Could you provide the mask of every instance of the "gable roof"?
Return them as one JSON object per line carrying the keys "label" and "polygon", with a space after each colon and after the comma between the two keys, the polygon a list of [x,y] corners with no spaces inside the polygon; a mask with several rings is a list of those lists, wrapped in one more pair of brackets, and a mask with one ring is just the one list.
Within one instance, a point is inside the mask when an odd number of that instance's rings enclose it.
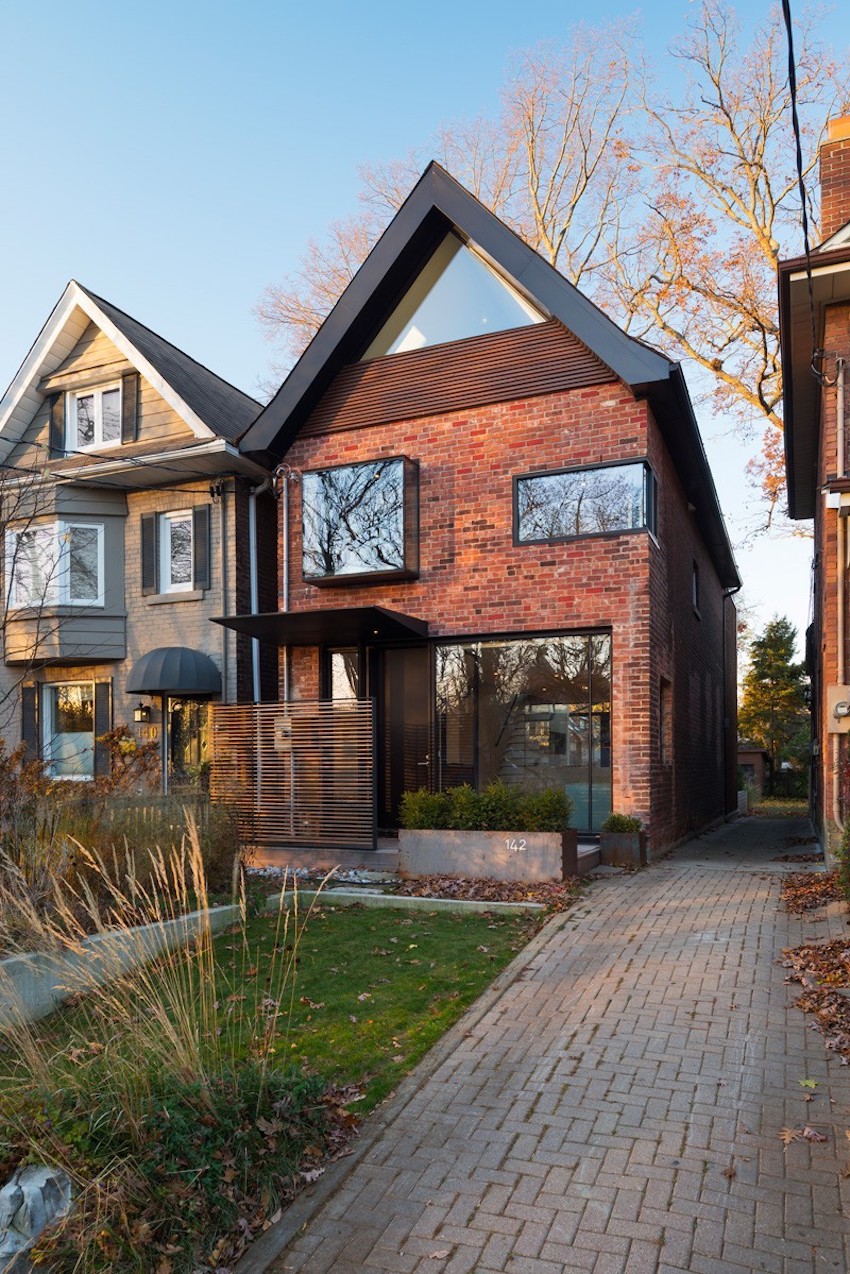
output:
{"label": "gable roof", "polygon": [[240,449],[267,464],[279,461],[342,368],[361,359],[376,333],[449,231],[454,231],[546,316],[557,319],[638,396],[648,396],[724,587],[737,589],[740,582],[709,467],[680,365],[627,334],[506,225],[436,163],[431,162],[278,391],[240,439]]}
{"label": "gable roof", "polygon": [[101,330],[187,424],[196,438],[207,441],[218,437],[233,443],[256,416],[261,405],[139,322],[72,279],[50,315],[0,402],[0,461],[4,461],[21,438],[45,396],[38,383],[61,365],[90,320]]}

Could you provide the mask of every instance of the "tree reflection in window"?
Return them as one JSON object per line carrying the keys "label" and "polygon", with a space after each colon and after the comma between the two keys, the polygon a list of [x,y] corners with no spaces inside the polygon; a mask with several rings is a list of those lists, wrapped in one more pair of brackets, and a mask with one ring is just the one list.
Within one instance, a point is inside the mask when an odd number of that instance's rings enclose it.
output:
{"label": "tree reflection in window", "polygon": [[303,568],[305,578],[319,579],[334,576],[400,572],[406,570],[405,463],[403,457],[305,473],[303,477]]}
{"label": "tree reflection in window", "polygon": [[635,463],[533,476],[517,479],[517,537],[520,542],[538,542],[647,527],[654,532],[654,476],[645,464]]}
{"label": "tree reflection in window", "polygon": [[580,634],[557,637],[532,637],[436,646],[437,784],[443,788],[466,782],[481,788],[494,778],[531,790],[561,784],[574,803],[574,826],[590,831],[597,829],[611,809],[611,755],[610,716],[611,640],[609,635]]}

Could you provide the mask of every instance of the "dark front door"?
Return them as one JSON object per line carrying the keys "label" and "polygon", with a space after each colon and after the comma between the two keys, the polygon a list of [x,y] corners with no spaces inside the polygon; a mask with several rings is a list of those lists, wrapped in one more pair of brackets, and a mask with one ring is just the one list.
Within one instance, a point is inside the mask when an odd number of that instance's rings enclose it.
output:
{"label": "dark front door", "polygon": [[426,645],[376,650],[376,684],[379,690],[378,719],[378,810],[380,827],[385,830],[397,829],[399,805],[403,792],[430,784],[432,728],[429,649]]}

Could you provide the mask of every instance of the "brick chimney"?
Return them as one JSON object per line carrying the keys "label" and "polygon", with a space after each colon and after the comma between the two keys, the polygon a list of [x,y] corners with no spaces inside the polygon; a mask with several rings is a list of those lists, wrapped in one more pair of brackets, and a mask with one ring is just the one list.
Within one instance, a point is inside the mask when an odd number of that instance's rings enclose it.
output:
{"label": "brick chimney", "polygon": [[820,234],[821,242],[829,238],[850,221],[850,114],[829,121],[827,125],[827,136],[820,149],[821,220]]}

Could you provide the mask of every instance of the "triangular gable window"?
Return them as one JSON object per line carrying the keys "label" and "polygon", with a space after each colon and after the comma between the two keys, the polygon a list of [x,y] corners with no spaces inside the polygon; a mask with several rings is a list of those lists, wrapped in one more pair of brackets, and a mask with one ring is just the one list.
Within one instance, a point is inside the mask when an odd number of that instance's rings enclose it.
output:
{"label": "triangular gable window", "polygon": [[363,355],[365,361],[401,352],[463,339],[487,333],[522,327],[544,321],[545,316],[453,233],[449,233]]}

